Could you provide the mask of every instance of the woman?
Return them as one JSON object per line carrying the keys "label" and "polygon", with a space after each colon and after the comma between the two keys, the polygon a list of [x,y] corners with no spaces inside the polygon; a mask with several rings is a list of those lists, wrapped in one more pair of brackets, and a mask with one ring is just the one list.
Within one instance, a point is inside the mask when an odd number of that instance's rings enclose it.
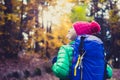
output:
{"label": "woman", "polygon": [[[70,44],[61,46],[59,51],[58,52],[57,61],[53,64],[52,69],[55,75],[61,79],[62,80],[103,80],[104,78],[105,63],[104,56],[104,51],[103,42],[98,38],[92,35],[100,32],[100,26],[97,22],[93,21],[94,22],[76,22],[73,24],[73,28],[69,30],[67,37],[69,39],[73,41]],[[81,37],[85,36],[84,42],[83,40],[84,44],[85,45],[82,45],[85,51],[85,52],[84,56],[83,54],[81,59],[81,51],[79,50],[81,46]]]}

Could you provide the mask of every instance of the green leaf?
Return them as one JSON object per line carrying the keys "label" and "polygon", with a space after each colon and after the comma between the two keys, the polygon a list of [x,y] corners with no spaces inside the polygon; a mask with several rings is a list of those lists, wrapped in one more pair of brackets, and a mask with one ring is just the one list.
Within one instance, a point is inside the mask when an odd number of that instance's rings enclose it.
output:
{"label": "green leaf", "polygon": [[94,19],[91,17],[87,17],[86,15],[86,11],[87,5],[85,4],[81,5],[78,5],[73,7],[72,12],[70,16],[71,20],[73,21],[71,22],[82,21],[90,21]]}

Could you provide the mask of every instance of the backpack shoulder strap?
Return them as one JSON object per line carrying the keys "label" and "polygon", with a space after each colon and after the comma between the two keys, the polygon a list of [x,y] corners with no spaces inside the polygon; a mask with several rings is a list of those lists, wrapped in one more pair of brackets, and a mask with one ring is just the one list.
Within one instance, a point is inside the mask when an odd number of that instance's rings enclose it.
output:
{"label": "backpack shoulder strap", "polygon": [[[84,46],[84,41],[86,37],[85,36],[81,36],[81,41],[79,47],[80,54],[81,58],[82,59],[85,53]],[[83,69],[81,65],[80,64],[80,69],[81,67],[80,72],[80,80],[84,79],[81,77],[83,77],[83,73],[82,69]],[[81,64],[82,60],[80,63]]]}
{"label": "backpack shoulder strap", "polygon": [[79,54],[77,62],[74,68],[74,76],[76,76],[76,72],[77,68],[79,65],[80,63],[81,65],[81,58],[83,55],[85,51],[83,48],[84,41],[85,37],[83,36],[81,36],[80,39],[79,52],[81,54]]}
{"label": "backpack shoulder strap", "polygon": [[87,38],[85,36],[81,36],[79,48],[80,56],[82,56],[85,51],[83,47],[84,43],[84,39]]}

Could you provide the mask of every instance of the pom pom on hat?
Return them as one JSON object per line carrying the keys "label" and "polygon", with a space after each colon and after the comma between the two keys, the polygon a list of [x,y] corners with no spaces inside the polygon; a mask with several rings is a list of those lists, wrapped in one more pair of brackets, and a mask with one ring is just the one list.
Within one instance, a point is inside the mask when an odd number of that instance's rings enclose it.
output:
{"label": "pom pom on hat", "polygon": [[101,29],[99,24],[97,22],[93,21],[91,23],[87,22],[75,22],[73,25],[74,28],[77,34],[77,35],[88,34],[94,34],[100,32]]}
{"label": "pom pom on hat", "polygon": [[93,21],[92,23],[91,21],[91,29],[92,33],[99,33],[101,29],[100,26],[97,22]]}

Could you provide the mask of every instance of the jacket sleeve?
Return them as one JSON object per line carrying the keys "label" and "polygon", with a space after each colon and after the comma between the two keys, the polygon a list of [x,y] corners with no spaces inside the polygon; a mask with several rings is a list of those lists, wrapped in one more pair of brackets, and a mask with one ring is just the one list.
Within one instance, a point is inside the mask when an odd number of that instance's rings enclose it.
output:
{"label": "jacket sleeve", "polygon": [[52,69],[53,72],[57,77],[62,78],[63,78],[69,75],[69,69],[71,64],[72,58],[73,48],[69,45],[64,45],[62,46],[61,46],[59,51],[58,52],[57,61],[53,64]]}

